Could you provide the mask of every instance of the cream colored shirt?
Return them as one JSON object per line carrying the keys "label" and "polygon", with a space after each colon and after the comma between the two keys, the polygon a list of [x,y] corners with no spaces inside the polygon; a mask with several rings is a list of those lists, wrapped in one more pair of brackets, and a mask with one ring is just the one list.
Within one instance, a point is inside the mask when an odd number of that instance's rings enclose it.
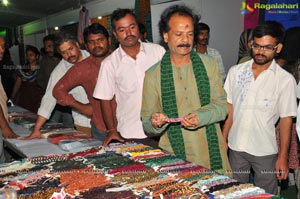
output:
{"label": "cream colored shirt", "polygon": [[279,118],[296,115],[296,82],[292,75],[287,72],[273,61],[269,68],[264,71],[254,80],[252,69],[253,59],[246,62],[232,67],[229,72],[224,87],[227,93],[227,102],[232,104],[233,108],[233,123],[228,136],[228,144],[231,149],[237,151],[246,152],[252,155],[259,156],[263,156],[275,154],[278,152],[276,141],[275,124]]}
{"label": "cream colored shirt", "polygon": [[116,98],[117,106],[116,114],[118,122],[117,128],[123,138],[133,138],[137,139],[146,138],[140,117],[142,96],[143,80],[144,82],[145,71],[156,63],[161,59],[165,52],[164,48],[159,45],[151,43],[141,43],[140,51],[137,55],[135,60],[124,52],[122,48],[120,47],[113,52],[110,56],[105,59],[102,63],[94,93],[95,98],[106,100],[111,100],[115,94]]}
{"label": "cream colored shirt", "polygon": [[[49,119],[54,108],[56,104],[56,100],[53,95],[52,93],[53,89],[56,84],[61,78],[61,77],[74,65],[70,63],[63,59],[62,59],[52,72],[50,78],[48,82],[46,91],[42,99],[41,104],[38,111],[38,115],[40,115],[47,119]],[[78,125],[86,127],[91,127],[90,122],[90,118],[84,115],[73,109],[72,110],[72,114],[74,121],[75,125]],[[82,86],[78,86],[74,88],[69,92],[74,96],[76,100],[84,104],[90,103],[89,102],[86,93]],[[87,58],[90,54],[86,51],[84,50],[80,51],[82,52],[83,59]]]}

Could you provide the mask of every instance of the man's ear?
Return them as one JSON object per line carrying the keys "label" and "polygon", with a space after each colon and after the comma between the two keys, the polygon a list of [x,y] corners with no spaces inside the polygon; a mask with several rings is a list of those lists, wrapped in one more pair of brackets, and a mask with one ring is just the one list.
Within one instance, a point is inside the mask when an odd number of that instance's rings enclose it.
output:
{"label": "man's ear", "polygon": [[115,38],[117,38],[116,33],[114,30],[113,32],[112,32]]}
{"label": "man's ear", "polygon": [[166,32],[163,33],[163,38],[165,43],[168,43],[168,33]]}
{"label": "man's ear", "polygon": [[80,46],[78,42],[76,42],[75,44],[80,50]]}
{"label": "man's ear", "polygon": [[281,51],[283,47],[283,44],[281,43],[279,43],[277,49],[276,48],[276,52],[278,55]]}
{"label": "man's ear", "polygon": [[247,42],[247,45],[248,49],[251,49],[251,46],[253,42],[253,40],[251,40]]}

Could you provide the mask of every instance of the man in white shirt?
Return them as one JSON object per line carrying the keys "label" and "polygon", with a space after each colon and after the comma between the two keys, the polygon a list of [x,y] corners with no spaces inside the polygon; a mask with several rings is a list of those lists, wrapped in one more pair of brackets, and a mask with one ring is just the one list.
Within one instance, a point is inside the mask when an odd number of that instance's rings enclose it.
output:
{"label": "man in white shirt", "polygon": [[[229,155],[229,159],[233,173],[233,177],[243,183],[249,182],[249,173],[251,167],[254,171],[254,183],[269,193],[276,194],[277,190],[277,180],[286,179],[289,172],[288,164],[287,164],[292,122],[292,117],[296,115],[296,83],[293,76],[280,67],[274,60],[275,55],[281,51],[284,31],[281,25],[276,22],[269,21],[255,28],[253,32],[253,40],[251,44],[251,52],[252,60],[232,67],[229,72],[224,87],[227,93],[227,100],[229,108],[228,118],[223,128],[223,135],[226,142],[228,138]],[[280,128],[280,154],[278,151],[276,142],[275,125],[279,118]]]}
{"label": "man in white shirt", "polygon": [[208,25],[204,23],[198,23],[198,25],[196,29],[196,33],[194,38],[195,42],[195,49],[198,53],[205,54],[206,54],[215,58],[218,63],[219,72],[221,73],[222,77],[222,82],[224,83],[226,76],[226,75],[223,63],[222,58],[218,50],[211,48],[208,46],[210,33],[210,29]]}
{"label": "man in white shirt", "polygon": [[[150,145],[155,145],[145,134],[140,117],[141,110],[143,81],[144,81],[145,71],[161,59],[165,52],[164,48],[156,44],[150,43],[144,43],[139,40],[139,33],[138,24],[135,16],[130,9],[117,9],[112,13],[111,17],[113,33],[121,45],[115,51],[102,62],[98,78],[94,93],[94,97],[100,99],[101,107],[103,115],[109,134],[103,145],[105,146],[113,140],[124,142],[124,139],[131,140],[137,139],[137,141]],[[117,117],[117,129],[114,128],[113,116],[112,112],[111,101],[115,95],[117,105],[117,109],[116,113]]]}
{"label": "man in white shirt", "polygon": [[[52,93],[53,89],[56,84],[65,73],[76,63],[81,61],[90,55],[86,50],[80,50],[78,43],[74,36],[66,33],[62,33],[57,36],[55,41],[55,45],[56,45],[63,58],[55,68],[51,74],[47,87],[46,92],[42,98],[41,105],[38,111],[38,117],[34,127],[33,131],[30,136],[23,138],[26,139],[41,138],[41,134],[40,129],[45,122],[49,119],[54,108],[56,104],[56,100]],[[73,109],[72,113],[76,129],[81,131],[85,131],[85,133],[90,134],[90,118],[86,116],[89,113],[80,113]],[[86,94],[84,90],[81,86],[78,86],[73,89],[70,92],[78,101],[82,103],[82,106],[86,106],[89,102]]]}

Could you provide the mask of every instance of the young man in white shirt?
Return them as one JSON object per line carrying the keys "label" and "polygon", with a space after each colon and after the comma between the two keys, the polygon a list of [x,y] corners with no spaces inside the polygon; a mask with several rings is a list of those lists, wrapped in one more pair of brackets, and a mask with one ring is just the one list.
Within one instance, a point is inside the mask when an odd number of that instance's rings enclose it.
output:
{"label": "young man in white shirt", "polygon": [[[287,164],[292,122],[292,117],[296,115],[296,82],[292,75],[287,72],[283,69],[275,62],[274,58],[282,49],[282,42],[284,31],[281,25],[276,22],[269,21],[255,28],[253,32],[253,40],[251,44],[251,52],[252,60],[232,67],[229,72],[224,87],[227,94],[227,100],[229,108],[228,118],[223,128],[223,135],[225,140],[228,140],[229,154],[229,159],[232,169],[233,177],[243,183],[249,182],[249,176],[250,168],[254,169],[254,184],[264,189],[269,193],[276,194],[277,190],[277,180],[286,179],[289,172],[288,164]],[[279,118],[280,128],[280,145],[281,149],[279,155],[276,142],[275,125]]]}

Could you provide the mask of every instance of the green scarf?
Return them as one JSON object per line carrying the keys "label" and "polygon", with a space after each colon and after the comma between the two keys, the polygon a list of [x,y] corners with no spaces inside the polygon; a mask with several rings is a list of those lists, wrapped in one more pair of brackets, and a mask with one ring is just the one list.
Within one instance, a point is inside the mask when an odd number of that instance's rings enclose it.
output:
{"label": "green scarf", "polygon": [[[177,118],[179,117],[177,109],[176,94],[174,85],[173,72],[172,66],[170,58],[170,53],[168,50],[163,57],[161,63],[161,84],[162,104],[164,113],[166,113],[169,118]],[[199,98],[200,98],[201,106],[204,106],[210,103],[210,85],[206,70],[202,61],[197,53],[192,50],[190,54],[192,62],[194,75],[196,80]],[[217,132],[214,124],[209,124],[211,125],[206,126],[206,134],[209,152],[211,169],[215,170],[222,169],[222,161],[220,153]],[[181,157],[186,159],[185,149],[183,137],[180,124],[173,123],[168,126],[167,132],[172,148],[175,154]]]}

